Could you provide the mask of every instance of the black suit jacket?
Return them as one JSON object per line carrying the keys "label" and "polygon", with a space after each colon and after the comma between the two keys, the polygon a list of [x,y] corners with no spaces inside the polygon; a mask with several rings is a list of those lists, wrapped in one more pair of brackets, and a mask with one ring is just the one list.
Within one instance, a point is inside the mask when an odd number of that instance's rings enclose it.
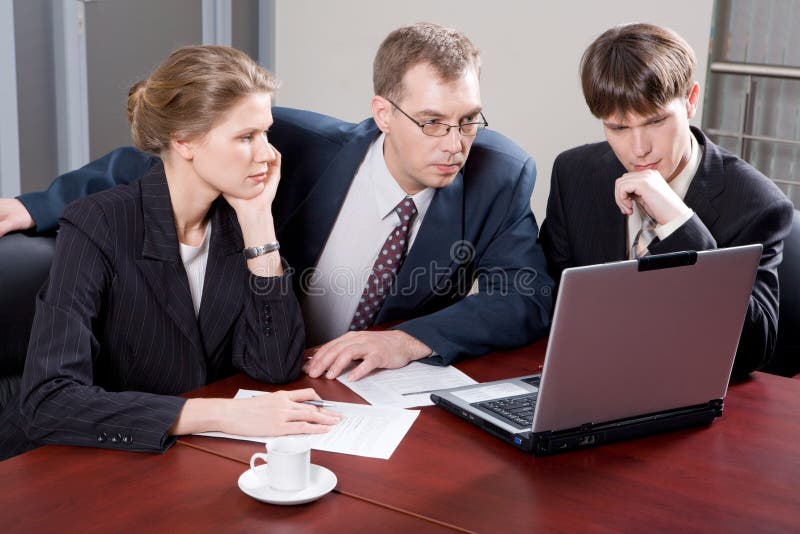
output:
{"label": "black suit jacket", "polygon": [[159,163],[138,181],[91,196],[70,205],[62,216],[51,274],[37,300],[37,310],[23,377],[21,408],[24,429],[33,442],[106,447],[140,451],[162,451],[172,442],[167,433],[186,400],[174,396],[241,370],[255,379],[271,383],[283,383],[295,379],[300,373],[304,335],[300,311],[287,274],[282,277],[262,278],[249,273],[242,253],[243,241],[234,211],[220,196],[209,211],[212,228],[200,313],[196,318],[181,257],[164,170]]}
{"label": "black suit jacket", "polygon": [[[546,334],[553,302],[552,281],[546,271],[546,261],[537,240],[538,229],[529,205],[536,173],[534,160],[514,143],[497,133],[486,129],[478,134],[464,168],[449,186],[436,191],[414,243],[399,272],[392,294],[385,300],[375,322],[406,321],[397,327],[435,349],[439,363],[449,363],[458,358],[524,345]],[[282,253],[299,274],[295,279],[297,291],[303,290],[303,279],[316,265],[351,183],[369,147],[381,132],[371,119],[355,124],[312,112],[276,107],[269,138],[282,154],[282,179],[273,208]],[[51,228],[65,203],[97,190],[132,181],[158,160],[132,148],[120,148],[78,170],[57,178],[46,192],[25,194],[19,197],[36,221],[38,230]],[[467,296],[474,280],[478,281],[479,293]],[[353,229],[353,238],[358,239],[358,229]]]}
{"label": "black suit jacket", "polygon": [[[764,247],[749,305],[734,366],[734,374],[742,375],[758,368],[771,356],[777,335],[778,313],[778,284],[777,267],[782,259],[783,239],[789,232],[793,211],[791,203],[772,182],[747,163],[710,142],[699,129],[692,128],[692,132],[704,150],[699,168],[683,200],[696,214],[664,240],[652,242],[648,249],[653,254],[687,250],[703,250],[757,243]],[[607,142],[578,147],[560,154],[554,163],[546,217],[540,236],[551,274],[558,280],[565,268],[627,259],[627,220],[614,201],[614,182],[626,172]]]}

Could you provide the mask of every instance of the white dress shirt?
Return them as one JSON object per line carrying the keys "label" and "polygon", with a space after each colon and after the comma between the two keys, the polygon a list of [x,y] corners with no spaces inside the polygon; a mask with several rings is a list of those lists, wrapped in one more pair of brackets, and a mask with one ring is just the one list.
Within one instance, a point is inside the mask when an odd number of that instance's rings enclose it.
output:
{"label": "white dress shirt", "polygon": [[206,226],[205,232],[202,243],[198,246],[190,246],[180,242],[180,254],[187,276],[196,317],[199,315],[207,263],[209,246],[211,231],[211,222],[209,221]]}
{"label": "white dress shirt", "polygon": [[[701,163],[702,155],[702,149],[695,139],[694,135],[690,135],[691,150],[689,159],[683,170],[672,180],[668,184],[673,191],[683,200]],[[655,232],[660,240],[665,239],[692,217],[695,212],[686,205],[685,210],[676,218],[662,225],[655,225]],[[642,226],[643,215],[640,210],[638,204],[634,201],[632,214],[628,216],[628,230],[627,249],[630,256],[634,239]]]}
{"label": "white dress shirt", "polygon": [[[300,297],[304,314],[308,344],[315,345],[331,340],[347,331],[376,258],[388,236],[400,222],[397,214],[393,210],[399,202],[408,196],[392,176],[386,164],[383,153],[384,137],[383,133],[372,143],[355,175],[309,283]],[[435,192],[434,188],[427,188],[411,196],[414,201],[418,212],[410,230],[408,249],[410,251]]]}

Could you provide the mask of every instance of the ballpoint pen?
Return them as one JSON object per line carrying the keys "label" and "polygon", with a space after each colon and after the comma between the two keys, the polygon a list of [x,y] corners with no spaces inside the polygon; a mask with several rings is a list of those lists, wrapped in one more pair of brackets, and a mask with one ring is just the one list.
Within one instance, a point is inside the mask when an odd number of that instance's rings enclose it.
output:
{"label": "ballpoint pen", "polygon": [[305,400],[300,402],[318,407],[332,407],[335,405],[332,403],[327,401],[321,400]]}

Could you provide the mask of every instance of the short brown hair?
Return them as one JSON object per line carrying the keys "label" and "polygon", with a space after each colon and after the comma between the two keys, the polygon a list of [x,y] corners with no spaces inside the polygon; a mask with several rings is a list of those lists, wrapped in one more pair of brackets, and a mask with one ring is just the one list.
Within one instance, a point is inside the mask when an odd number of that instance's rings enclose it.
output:
{"label": "short brown hair", "polygon": [[139,149],[160,155],[169,145],[171,138],[175,135],[185,138],[199,137],[208,132],[213,126],[241,97],[255,93],[273,93],[278,85],[275,78],[265,69],[259,66],[246,54],[233,48],[221,46],[187,46],[175,50],[155,69],[147,80],[138,82],[130,89],[127,104],[127,115],[134,144]]}
{"label": "short brown hair", "polygon": [[616,114],[624,115],[631,111],[643,116],[655,114],[673,99],[687,96],[693,84],[696,61],[694,52],[685,40],[671,30],[650,24],[639,23],[619,26],[608,30],[598,37],[583,54],[580,67],[583,92],[587,104],[592,114],[601,119]]}
{"label": "short brown hair", "polygon": [[382,42],[376,54],[373,65],[373,82],[375,94],[390,99],[399,99],[403,93],[402,80],[407,71],[418,64],[425,63],[430,64],[445,81],[451,81],[462,75],[468,68],[475,68],[476,75],[480,73],[480,58],[479,51],[465,35],[454,29],[432,23],[423,22],[393,30]]}

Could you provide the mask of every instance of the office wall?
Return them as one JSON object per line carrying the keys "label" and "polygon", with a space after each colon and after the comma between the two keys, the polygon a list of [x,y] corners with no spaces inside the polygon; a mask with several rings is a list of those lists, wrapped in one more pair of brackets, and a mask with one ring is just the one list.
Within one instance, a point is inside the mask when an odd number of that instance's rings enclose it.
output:
{"label": "office wall", "polygon": [[90,159],[94,159],[119,146],[131,144],[129,127],[125,114],[128,90],[138,79],[143,79],[174,49],[182,45],[200,44],[202,39],[201,0],[139,0],[132,2],[125,0],[105,0],[86,4],[86,45],[89,110]]}
{"label": "office wall", "polygon": [[[124,113],[127,91],[136,80],[145,78],[171,51],[180,46],[202,44],[202,0],[135,0],[104,0],[86,4],[86,39],[90,112],[90,157],[94,159],[119,146],[131,144],[128,124]],[[258,0],[235,0],[231,5],[232,45],[256,58],[258,54]]]}
{"label": "office wall", "polygon": [[259,9],[258,0],[235,0],[231,5],[232,46],[245,52],[253,58],[258,60],[259,50]]}
{"label": "office wall", "polygon": [[699,60],[698,79],[704,85],[711,27],[713,0],[675,0],[667,4],[650,0],[613,0],[601,2],[578,1],[548,2],[455,0],[388,2],[361,0],[338,0],[334,2],[320,2],[312,0],[276,0],[276,73],[282,82],[278,104],[311,109],[354,121],[368,117],[371,94],[371,67],[375,50],[387,33],[396,27],[424,20],[453,26],[465,32],[481,50],[483,59],[482,94],[485,113],[491,127],[513,138],[536,158],[539,172],[533,199],[533,208],[538,220],[543,219],[549,187],[549,176],[554,158],[563,149],[603,138],[600,123],[589,114],[581,95],[578,74],[578,61],[585,47],[605,29],[619,23],[645,21],[672,27],[695,48]]}

